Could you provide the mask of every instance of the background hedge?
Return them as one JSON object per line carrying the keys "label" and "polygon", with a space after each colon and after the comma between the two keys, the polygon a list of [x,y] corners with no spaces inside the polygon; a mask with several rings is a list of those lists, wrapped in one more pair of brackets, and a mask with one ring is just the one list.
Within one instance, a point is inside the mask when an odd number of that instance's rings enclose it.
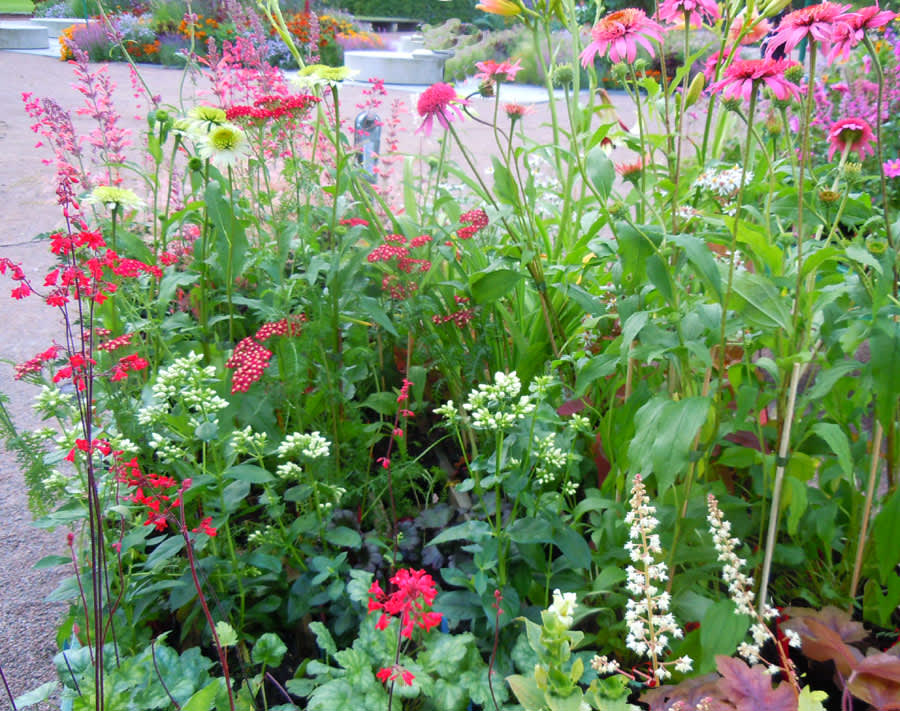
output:
{"label": "background hedge", "polygon": [[438,23],[454,17],[469,22],[482,13],[475,10],[476,0],[329,0],[321,5],[342,9],[358,16],[395,17],[414,18],[430,24]]}

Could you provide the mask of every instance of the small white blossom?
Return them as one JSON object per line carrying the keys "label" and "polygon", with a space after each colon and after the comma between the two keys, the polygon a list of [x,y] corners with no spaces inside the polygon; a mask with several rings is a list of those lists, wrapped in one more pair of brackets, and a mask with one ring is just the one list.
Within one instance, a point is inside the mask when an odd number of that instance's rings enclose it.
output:
{"label": "small white blossom", "polygon": [[574,621],[574,610],[577,603],[577,598],[575,593],[561,593],[559,589],[553,590],[553,601],[547,611],[555,617],[564,628],[570,628]]}
{"label": "small white blossom", "polygon": [[279,457],[284,458],[303,456],[308,459],[319,459],[327,457],[330,451],[330,443],[317,431],[310,433],[303,433],[295,432],[290,434],[282,441],[277,450]]}

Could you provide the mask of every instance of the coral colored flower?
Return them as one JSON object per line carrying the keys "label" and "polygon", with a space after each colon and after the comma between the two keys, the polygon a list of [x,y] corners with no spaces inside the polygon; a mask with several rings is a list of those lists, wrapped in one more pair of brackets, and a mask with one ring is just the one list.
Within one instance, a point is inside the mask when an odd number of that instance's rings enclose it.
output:
{"label": "coral colored flower", "polygon": [[424,611],[425,606],[431,606],[437,593],[434,581],[424,570],[400,569],[390,580],[396,590],[387,596],[376,581],[370,586],[368,608],[369,612],[379,610],[383,612],[375,627],[384,630],[389,624],[392,616],[400,616],[401,628],[401,635],[411,639],[414,628],[418,627],[427,631],[439,625],[442,618],[440,613]]}
{"label": "coral colored flower", "polygon": [[591,65],[598,54],[604,54],[608,51],[611,61],[616,62],[624,61],[635,62],[638,42],[649,52],[651,57],[656,56],[649,39],[662,40],[663,28],[656,22],[648,18],[643,10],[632,8],[627,8],[612,13],[599,20],[591,30],[592,41],[580,55],[582,65],[586,68]]}
{"label": "coral colored flower", "polygon": [[767,55],[770,56],[778,47],[783,46],[784,53],[790,53],[804,38],[821,43],[827,55],[830,51],[833,31],[835,24],[846,20],[845,12],[852,6],[827,1],[822,3],[798,9],[785,15],[768,44]]}
{"label": "coral colored flower", "polygon": [[867,152],[874,156],[874,150],[871,145],[874,141],[874,136],[871,127],[865,120],[858,118],[847,118],[833,123],[828,136],[830,144],[828,159],[832,160],[835,151],[843,151],[847,149],[857,152],[860,160],[864,159]]}
{"label": "coral colored flower", "polygon": [[[743,11],[735,18],[729,29],[728,36],[729,42],[734,43],[739,41],[741,45],[754,44],[759,43],[772,30],[772,26],[768,19],[762,18],[755,12],[748,18]],[[742,31],[746,34],[741,35]]]}
{"label": "coral colored flower", "polygon": [[505,61],[499,63],[493,60],[488,60],[480,62],[476,62],[476,68],[480,70],[474,77],[480,82],[514,81],[516,74],[522,69],[521,64],[521,60],[518,59],[514,62]]}
{"label": "coral colored flower", "polygon": [[434,119],[446,130],[453,118],[451,111],[456,113],[457,117],[462,120],[463,116],[460,106],[468,105],[468,101],[458,96],[454,88],[447,83],[436,83],[424,91],[419,98],[417,105],[417,112],[425,119],[415,133],[424,132],[425,136],[430,136]]}
{"label": "coral colored flower", "polygon": [[886,161],[883,165],[884,172],[886,177],[891,178],[900,177],[900,158],[892,160]]}
{"label": "coral colored flower", "polygon": [[783,78],[786,69],[796,63],[786,59],[780,60],[766,59],[735,60],[725,71],[723,79],[709,87],[711,93],[721,92],[725,98],[750,98],[753,87],[761,82],[770,89],[777,98],[783,100],[789,97],[799,99],[799,87]]}
{"label": "coral colored flower", "polygon": [[505,103],[503,108],[507,116],[511,121],[515,121],[534,111],[534,106],[526,105],[515,103]]}
{"label": "coral colored flower", "polygon": [[389,681],[394,681],[401,679],[406,686],[411,686],[415,677],[410,671],[399,665],[395,665],[391,667],[382,668],[376,673],[376,677],[385,684]]}
{"label": "coral colored flower", "polygon": [[481,0],[481,2],[475,6],[477,9],[487,13],[508,16],[513,16],[518,15],[521,11],[521,7],[517,4],[508,0]]}
{"label": "coral colored flower", "polygon": [[660,5],[657,13],[658,19],[675,24],[683,21],[686,13],[690,24],[694,27],[700,27],[706,19],[710,24],[721,18],[718,6],[714,0],[664,0]]}

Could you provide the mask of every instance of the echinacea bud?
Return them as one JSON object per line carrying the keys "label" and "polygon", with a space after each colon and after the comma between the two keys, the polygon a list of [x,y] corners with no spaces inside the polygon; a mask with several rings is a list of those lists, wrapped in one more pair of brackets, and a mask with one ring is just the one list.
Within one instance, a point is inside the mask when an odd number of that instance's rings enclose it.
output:
{"label": "echinacea bud", "polygon": [[883,238],[879,237],[870,237],[866,239],[866,247],[872,255],[883,255],[887,249],[888,245],[887,241]]}
{"label": "echinacea bud", "polygon": [[203,170],[203,162],[200,158],[196,157],[191,157],[188,162],[188,167],[190,171],[195,172],[199,172]]}
{"label": "echinacea bud", "polygon": [[762,3],[759,9],[759,15],[762,17],[773,17],[782,11],[790,2],[790,0],[770,0],[767,2]]}
{"label": "echinacea bud", "polygon": [[840,199],[840,193],[833,190],[824,189],[819,191],[818,196],[819,200],[824,203],[828,204],[833,203]]}
{"label": "echinacea bud", "polygon": [[690,84],[685,98],[684,107],[686,108],[692,106],[699,98],[705,86],[705,78],[703,74],[698,72]]}
{"label": "echinacea bud", "polygon": [[765,126],[768,133],[772,136],[776,136],[782,134],[782,124],[780,120],[777,116],[771,115],[766,119]]}
{"label": "echinacea bud", "polygon": [[795,63],[785,69],[784,74],[785,80],[792,83],[799,83],[802,79],[804,75],[804,69],[802,65],[798,63]]}
{"label": "echinacea bud", "polygon": [[491,80],[487,80],[480,83],[478,90],[479,95],[485,98],[489,98],[495,96],[494,84]]}
{"label": "echinacea bud", "polygon": [[647,60],[641,57],[638,57],[633,64],[635,73],[640,74],[646,71],[648,64]]}
{"label": "echinacea bud", "polygon": [[628,66],[624,63],[615,63],[611,68],[610,73],[613,78],[618,82],[624,81],[627,76],[628,72]]}
{"label": "echinacea bud", "polygon": [[733,97],[727,97],[722,99],[722,106],[728,111],[738,112],[741,108],[741,100],[737,98]]}
{"label": "echinacea bud", "polygon": [[853,176],[853,177],[857,176],[861,173],[862,167],[861,163],[857,162],[847,161],[844,167],[844,171],[845,175],[849,177]]}
{"label": "echinacea bud", "polygon": [[574,71],[571,64],[558,64],[552,71],[552,81],[554,86],[561,87],[570,85],[573,81],[574,77]]}

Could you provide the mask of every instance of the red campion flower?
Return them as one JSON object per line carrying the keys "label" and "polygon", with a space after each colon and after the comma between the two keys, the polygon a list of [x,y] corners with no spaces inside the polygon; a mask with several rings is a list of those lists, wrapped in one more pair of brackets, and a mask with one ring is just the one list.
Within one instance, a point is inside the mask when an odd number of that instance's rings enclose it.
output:
{"label": "red campion flower", "polygon": [[842,152],[847,149],[857,152],[860,160],[864,159],[867,153],[874,156],[874,150],[871,145],[874,141],[873,131],[868,123],[860,118],[847,118],[834,123],[829,131],[829,139],[830,145],[828,157],[830,161],[837,150]]}
{"label": "red campion flower", "polygon": [[402,637],[411,638],[416,626],[427,632],[440,624],[442,617],[440,613],[424,611],[425,606],[432,604],[437,592],[433,579],[423,570],[401,569],[389,580],[397,589],[388,596],[382,589],[377,581],[372,584],[369,590],[370,595],[368,611],[382,610],[382,614],[375,627],[382,630],[387,628],[393,616],[400,615],[401,631]]}
{"label": "red campion flower", "polygon": [[435,118],[444,129],[448,128],[450,122],[454,120],[451,112],[454,112],[461,121],[463,116],[460,106],[468,105],[468,101],[458,95],[453,87],[445,83],[436,83],[425,90],[419,98],[417,105],[418,114],[425,119],[415,133],[424,132],[425,136],[430,136],[432,129],[433,122]]}
{"label": "red campion flower", "polygon": [[832,38],[832,34],[835,23],[846,20],[844,14],[851,6],[826,1],[822,3],[802,8],[789,13],[781,21],[775,34],[768,43],[768,57],[779,47],[783,46],[783,50],[786,54],[791,52],[804,38],[822,43],[824,51],[829,54]]}
{"label": "red campion flower", "polygon": [[632,63],[636,59],[637,43],[641,44],[649,53],[651,57],[655,56],[653,47],[648,39],[662,40],[663,27],[648,18],[643,10],[632,8],[627,8],[612,13],[599,20],[591,30],[592,41],[580,55],[582,65],[586,68],[591,65],[598,54],[608,53],[612,62],[626,61]]}
{"label": "red campion flower", "polygon": [[754,84],[761,82],[771,89],[776,98],[783,100],[790,96],[799,100],[799,88],[784,78],[784,71],[795,63],[788,59],[778,60],[767,58],[763,59],[736,60],[725,70],[723,79],[709,87],[711,93],[722,92],[725,98],[736,98],[740,97],[749,100]]}

